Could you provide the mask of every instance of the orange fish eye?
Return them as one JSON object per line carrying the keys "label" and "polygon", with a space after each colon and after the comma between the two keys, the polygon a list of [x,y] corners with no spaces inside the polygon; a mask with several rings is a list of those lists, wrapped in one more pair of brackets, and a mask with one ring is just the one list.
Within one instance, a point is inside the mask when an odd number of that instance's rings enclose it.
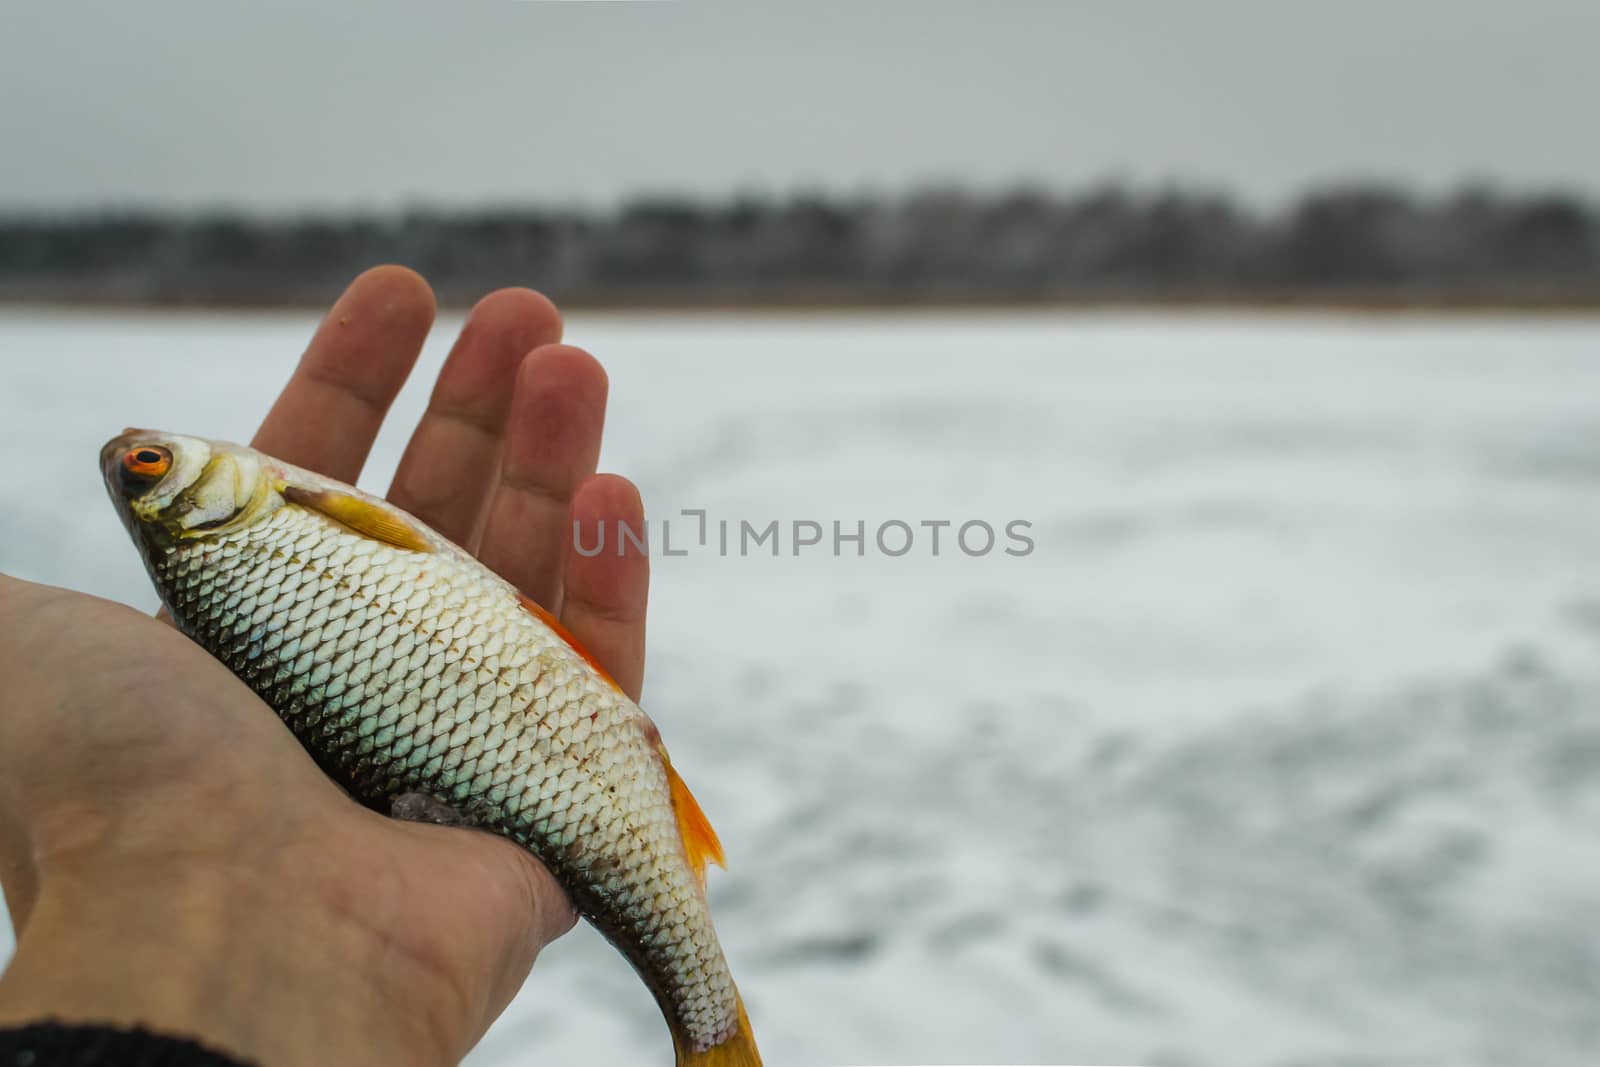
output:
{"label": "orange fish eye", "polygon": [[170,470],[172,457],[168,449],[158,446],[143,446],[129,450],[124,454],[122,462],[125,473],[138,480],[147,481],[158,479],[166,474]]}

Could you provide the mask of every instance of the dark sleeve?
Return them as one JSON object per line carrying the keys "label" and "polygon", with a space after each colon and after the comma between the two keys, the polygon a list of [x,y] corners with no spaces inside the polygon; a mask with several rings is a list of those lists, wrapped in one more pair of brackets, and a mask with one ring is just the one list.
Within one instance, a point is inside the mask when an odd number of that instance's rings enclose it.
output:
{"label": "dark sleeve", "polygon": [[144,1029],[42,1022],[21,1027],[0,1028],[0,1067],[249,1067],[246,1063],[203,1046],[189,1039],[158,1034]]}

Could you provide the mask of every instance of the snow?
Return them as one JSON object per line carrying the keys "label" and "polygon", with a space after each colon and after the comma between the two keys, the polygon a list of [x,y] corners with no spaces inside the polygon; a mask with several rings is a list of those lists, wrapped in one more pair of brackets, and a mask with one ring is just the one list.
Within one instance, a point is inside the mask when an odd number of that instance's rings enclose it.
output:
{"label": "snow", "polygon": [[[769,1063],[1045,1062],[1284,1067],[1588,1063],[1600,1041],[1600,656],[1600,319],[1107,314],[859,315],[571,315],[567,338],[602,357],[613,383],[603,467],[630,474],[679,547],[701,508],[711,521],[780,522],[780,554],[719,555],[712,546],[654,560],[650,673],[644,700],[726,844],[731,870],[713,873],[713,909]],[[153,597],[100,488],[94,461],[100,443],[128,423],[247,439],[314,325],[307,314],[192,315],[0,311],[1,414],[31,461],[5,470],[0,569],[148,606]],[[553,946],[471,1063],[657,1061],[668,1037],[643,987],[601,939],[583,929]],[[441,327],[363,482],[381,490],[453,330]],[[865,555],[790,550],[793,522],[866,524]],[[1002,531],[996,551],[969,558],[947,540],[969,519]],[[877,550],[871,533],[891,519],[914,528],[913,551],[894,559]],[[1031,522],[1032,553],[1004,555],[1006,522]],[[937,558],[921,521],[951,521]]]}

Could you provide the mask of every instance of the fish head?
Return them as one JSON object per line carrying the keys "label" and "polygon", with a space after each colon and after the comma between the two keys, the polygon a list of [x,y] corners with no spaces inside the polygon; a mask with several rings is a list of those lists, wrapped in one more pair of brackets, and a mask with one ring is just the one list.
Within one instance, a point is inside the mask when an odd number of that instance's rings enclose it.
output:
{"label": "fish head", "polygon": [[282,504],[282,498],[259,453],[244,446],[152,430],[128,429],[105,444],[99,458],[107,490],[125,526],[137,541],[215,537],[262,520]]}

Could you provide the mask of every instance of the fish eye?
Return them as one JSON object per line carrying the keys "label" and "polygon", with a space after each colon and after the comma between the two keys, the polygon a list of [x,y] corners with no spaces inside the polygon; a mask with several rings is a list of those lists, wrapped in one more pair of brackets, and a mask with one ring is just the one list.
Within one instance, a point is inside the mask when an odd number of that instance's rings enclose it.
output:
{"label": "fish eye", "polygon": [[129,450],[124,454],[122,464],[123,482],[133,485],[147,484],[160,479],[170,470],[172,459],[171,452],[162,446],[142,446]]}

